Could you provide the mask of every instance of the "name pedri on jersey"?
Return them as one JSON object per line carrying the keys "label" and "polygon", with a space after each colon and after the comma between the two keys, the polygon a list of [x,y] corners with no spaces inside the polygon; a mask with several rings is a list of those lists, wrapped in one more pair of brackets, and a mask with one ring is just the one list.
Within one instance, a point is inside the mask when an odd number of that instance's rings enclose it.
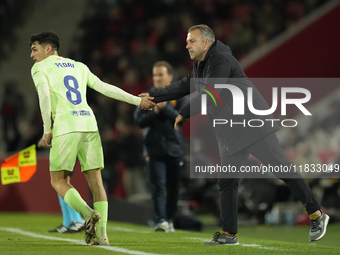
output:
{"label": "name pedri on jersey", "polygon": [[57,136],[73,132],[93,132],[98,130],[97,123],[94,115],[92,109],[88,106],[86,98],[86,92],[87,86],[93,89],[93,85],[99,78],[90,71],[87,66],[82,63],[70,59],[52,55],[40,62],[34,64],[31,70],[31,74],[36,87],[36,90],[40,83],[47,83],[49,87],[51,102],[52,117],[54,121],[53,130],[53,135]]}

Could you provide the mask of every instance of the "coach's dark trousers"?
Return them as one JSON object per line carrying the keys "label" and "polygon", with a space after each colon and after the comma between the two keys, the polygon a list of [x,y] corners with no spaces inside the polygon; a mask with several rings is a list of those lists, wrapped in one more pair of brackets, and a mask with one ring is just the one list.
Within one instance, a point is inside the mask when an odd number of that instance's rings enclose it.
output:
{"label": "coach's dark trousers", "polygon": [[[259,160],[265,165],[278,166],[285,166],[290,167],[290,164],[284,156],[280,145],[275,133],[273,133],[258,141],[241,151],[229,156],[221,158],[221,166],[236,166],[238,170],[242,166],[244,166],[248,158],[249,154],[251,154]],[[230,233],[237,233],[238,194],[238,185],[240,180],[239,176],[233,176],[236,178],[223,178],[228,177],[228,173],[219,178],[221,213],[221,219],[222,229]],[[306,182],[298,172],[291,172],[285,173],[275,173],[275,176],[284,181],[293,193],[304,206],[310,215],[320,209],[320,207]]]}
{"label": "coach's dark trousers", "polygon": [[179,191],[181,176],[181,172],[183,163],[182,161],[182,157],[160,156],[150,156],[149,161],[147,164],[148,168],[148,175],[150,183],[151,189],[152,200],[154,211],[157,221],[161,219],[168,220],[172,220],[176,212],[177,208],[177,203],[179,195]]}

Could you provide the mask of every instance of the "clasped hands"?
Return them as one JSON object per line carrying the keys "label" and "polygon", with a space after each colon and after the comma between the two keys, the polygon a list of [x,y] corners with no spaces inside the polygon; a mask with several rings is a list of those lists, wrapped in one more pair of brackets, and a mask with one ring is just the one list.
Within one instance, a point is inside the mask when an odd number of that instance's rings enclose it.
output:
{"label": "clasped hands", "polygon": [[138,107],[144,110],[152,110],[156,105],[157,104],[153,102],[150,100],[154,99],[154,97],[150,97],[149,93],[143,93],[138,95],[140,98],[141,96],[141,102],[139,106]]}

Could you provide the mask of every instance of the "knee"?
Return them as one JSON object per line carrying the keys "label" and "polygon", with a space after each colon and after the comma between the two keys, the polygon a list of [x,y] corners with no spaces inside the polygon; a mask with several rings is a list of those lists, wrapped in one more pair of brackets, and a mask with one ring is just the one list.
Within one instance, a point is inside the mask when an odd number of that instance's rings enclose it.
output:
{"label": "knee", "polygon": [[66,184],[66,180],[64,179],[57,179],[51,178],[51,185],[57,192],[58,188],[62,182],[65,182]]}
{"label": "knee", "polygon": [[57,189],[57,185],[58,187],[57,182],[57,181],[51,178],[51,185],[56,191]]}

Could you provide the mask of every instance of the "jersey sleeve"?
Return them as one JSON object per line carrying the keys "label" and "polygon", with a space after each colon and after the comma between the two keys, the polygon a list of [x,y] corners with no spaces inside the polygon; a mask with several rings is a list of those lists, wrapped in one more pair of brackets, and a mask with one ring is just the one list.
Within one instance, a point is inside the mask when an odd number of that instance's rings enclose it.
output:
{"label": "jersey sleeve", "polygon": [[142,98],[131,94],[126,92],[123,90],[117,87],[103,82],[99,80],[94,84],[93,89],[103,94],[104,95],[117,100],[138,106],[140,105]]}
{"label": "jersey sleeve", "polygon": [[51,104],[49,87],[47,83],[40,83],[40,84],[37,88],[38,95],[40,108],[43,121],[44,129],[44,134],[48,134],[51,133],[51,125],[52,127],[51,120]]}
{"label": "jersey sleeve", "polygon": [[87,76],[87,85],[91,88],[93,89],[93,85],[100,79],[97,76],[92,73],[86,65],[84,65],[85,73]]}
{"label": "jersey sleeve", "polygon": [[36,89],[38,85],[42,83],[48,83],[48,81],[45,75],[41,69],[39,65],[35,64],[34,64],[31,70],[31,75],[34,82]]}

